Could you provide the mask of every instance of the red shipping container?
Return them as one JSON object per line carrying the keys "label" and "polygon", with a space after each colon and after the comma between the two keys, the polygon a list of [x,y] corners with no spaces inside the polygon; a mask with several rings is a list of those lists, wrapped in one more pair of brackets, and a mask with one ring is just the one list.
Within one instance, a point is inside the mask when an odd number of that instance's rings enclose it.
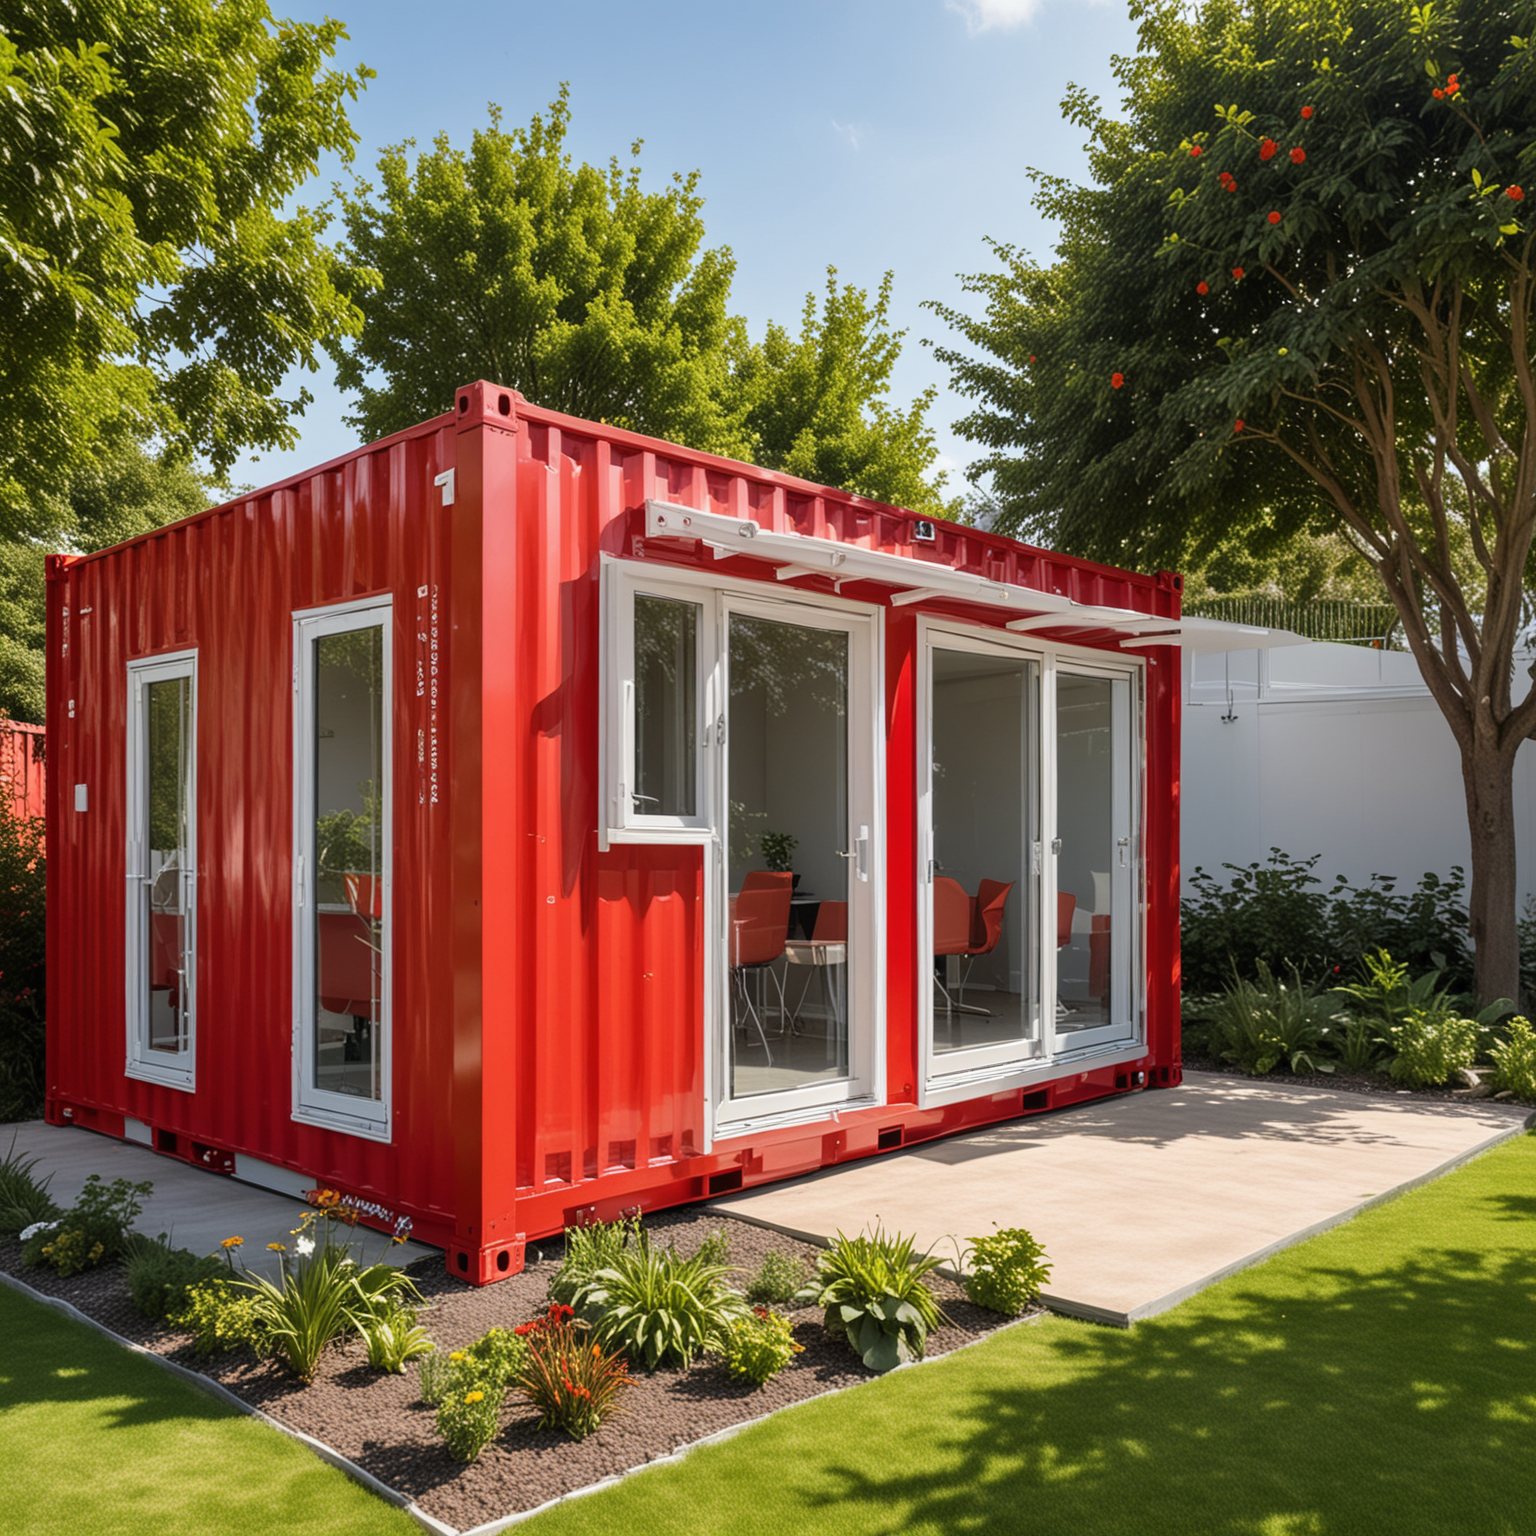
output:
{"label": "red shipping container", "polygon": [[88,1125],[274,1188],[332,1185],[381,1226],[405,1216],[477,1284],[520,1268],[524,1242],[581,1220],[708,1197],[987,1122],[1178,1080],[1178,646],[1196,639],[1173,575],[1143,578],[539,408],[481,382],[459,390],[453,412],[216,509],[95,555],[52,558],[49,573],[49,1120]]}

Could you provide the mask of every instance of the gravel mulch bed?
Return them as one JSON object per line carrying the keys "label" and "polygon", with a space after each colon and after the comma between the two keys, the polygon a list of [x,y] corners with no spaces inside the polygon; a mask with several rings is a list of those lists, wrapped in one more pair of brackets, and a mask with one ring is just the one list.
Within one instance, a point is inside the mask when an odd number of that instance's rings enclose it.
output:
{"label": "gravel mulch bed", "polygon": [[[847,1347],[827,1336],[816,1308],[793,1311],[794,1335],[805,1351],[762,1388],[732,1380],[722,1363],[706,1358],[683,1370],[636,1371],[623,1411],[582,1442],[537,1427],[536,1413],[511,1394],[497,1437],[469,1467],[451,1461],[433,1429],[433,1412],[420,1399],[417,1363],[403,1376],[380,1376],[369,1369],[360,1341],[329,1349],[311,1386],[303,1387],[274,1362],[257,1362],[246,1352],[196,1360],[188,1336],[141,1318],[131,1307],[123,1270],[114,1265],[65,1279],[48,1269],[22,1267],[20,1243],[0,1239],[0,1267],[41,1293],[63,1299],[125,1338],[195,1368],[276,1419],[329,1445],[445,1523],[467,1530],[673,1453],[678,1447],[782,1407],[874,1378]],[[524,1273],[479,1290],[456,1281],[436,1258],[413,1265],[412,1274],[429,1303],[420,1320],[443,1351],[470,1345],[492,1326],[513,1327],[541,1310],[560,1256],[560,1242],[531,1245]],[[686,1254],[722,1225],[729,1231],[731,1262],[749,1274],[770,1249],[814,1261],[818,1249],[753,1225],[692,1209],[647,1217],[645,1227]],[[1012,1321],[968,1303],[958,1283],[936,1274],[931,1284],[951,1322],[929,1337],[930,1358],[967,1344]]]}

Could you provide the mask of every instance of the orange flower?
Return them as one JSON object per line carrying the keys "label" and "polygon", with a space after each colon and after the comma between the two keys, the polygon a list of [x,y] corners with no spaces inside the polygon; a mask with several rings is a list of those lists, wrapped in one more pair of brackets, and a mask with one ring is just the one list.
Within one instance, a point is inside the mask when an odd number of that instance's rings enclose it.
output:
{"label": "orange flower", "polygon": [[1124,382],[1123,374],[1117,372],[1112,374],[1111,381],[1112,388],[1118,390],[1123,386]]}
{"label": "orange flower", "polygon": [[1443,99],[1446,93],[1443,89],[1437,87],[1433,89],[1432,96],[1436,99]]}
{"label": "orange flower", "polygon": [[1290,158],[1293,163],[1298,164],[1304,163],[1306,159],[1306,152],[1304,148],[1297,146],[1290,151]]}
{"label": "orange flower", "polygon": [[1510,199],[1517,202],[1523,200],[1525,195],[1522,188],[1517,185],[1512,185],[1506,188],[1505,195]]}
{"label": "orange flower", "polygon": [[1272,225],[1278,225],[1281,221],[1282,215],[1277,211],[1271,211],[1268,216],[1268,222]]}
{"label": "orange flower", "polygon": [[1300,112],[1300,116],[1305,120],[1310,120],[1314,114],[1314,108],[1310,105],[1305,105]]}

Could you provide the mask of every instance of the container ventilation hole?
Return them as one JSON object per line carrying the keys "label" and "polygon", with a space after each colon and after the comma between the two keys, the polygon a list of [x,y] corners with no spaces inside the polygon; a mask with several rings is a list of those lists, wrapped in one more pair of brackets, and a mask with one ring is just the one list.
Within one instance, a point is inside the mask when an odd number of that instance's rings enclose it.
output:
{"label": "container ventilation hole", "polygon": [[498,396],[498,411],[503,416],[509,416],[511,413],[511,404],[509,396],[504,393]]}

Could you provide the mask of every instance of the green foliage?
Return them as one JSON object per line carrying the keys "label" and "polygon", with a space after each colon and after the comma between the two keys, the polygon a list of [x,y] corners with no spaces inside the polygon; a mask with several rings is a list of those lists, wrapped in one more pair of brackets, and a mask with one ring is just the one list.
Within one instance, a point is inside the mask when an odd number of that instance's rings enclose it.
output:
{"label": "green foliage", "polygon": [[195,1285],[221,1277],[224,1267],[219,1259],[172,1246],[166,1233],[153,1238],[137,1233],[129,1233],[126,1244],[126,1274],[132,1305],[141,1316],[155,1321],[183,1311],[188,1306],[188,1294]]}
{"label": "green foliage", "polygon": [[1254,976],[1259,960],[1275,969],[1288,964],[1313,983],[1346,975],[1367,950],[1387,947],[1418,969],[1441,968],[1452,985],[1466,986],[1471,979],[1463,878],[1459,867],[1448,878],[1426,873],[1412,890],[1399,893],[1394,878],[1375,874],[1365,887],[1352,887],[1339,876],[1327,890],[1314,872],[1321,855],[1298,860],[1273,847],[1267,860],[1244,866],[1223,864],[1232,877],[1225,887],[1198,865],[1189,878],[1194,892],[1181,903],[1182,980],[1187,993],[1201,995],[1223,991],[1235,967],[1241,975]]}
{"label": "green foliage", "polygon": [[1219,1055],[1252,1076],[1263,1076],[1279,1065],[1292,1072],[1332,1072],[1335,1064],[1324,1055],[1330,1032],[1339,1022],[1338,1007],[1330,995],[1312,992],[1293,968],[1290,984],[1277,979],[1266,963],[1259,960],[1257,983],[1238,976],[1209,1013]]}
{"label": "green foliage", "polygon": [[792,860],[798,841],[792,834],[764,830],[758,837],[758,846],[767,870],[777,872],[791,872],[793,867]]}
{"label": "green foliage", "polygon": [[1443,978],[1441,971],[1431,971],[1410,981],[1408,964],[1397,962],[1385,948],[1362,955],[1361,964],[1367,978],[1360,983],[1338,985],[1334,989],[1335,995],[1350,999],[1351,1012],[1383,1032],[1412,1014],[1424,1010],[1443,1012],[1450,1010],[1449,988],[1441,985]]}
{"label": "green foliage", "polygon": [[699,1245],[698,1256],[701,1261],[707,1264],[725,1266],[729,1265],[731,1242],[729,1229],[722,1226],[706,1234]]}
{"label": "green foliage", "polygon": [[435,1417],[436,1431],[444,1439],[451,1458],[462,1463],[473,1462],[497,1432],[503,1395],[482,1385],[473,1385],[462,1391],[454,1391],[444,1398]]}
{"label": "green foliage", "polygon": [[816,1276],[795,1300],[823,1307],[827,1331],[846,1339],[868,1369],[882,1372],[924,1355],[928,1333],[945,1318],[924,1277],[938,1267],[941,1261],[928,1254],[914,1255],[914,1240],[879,1229],[850,1238],[839,1232],[834,1243],[819,1256]]}
{"label": "green foliage", "polygon": [[1338,1069],[1350,1073],[1364,1073],[1378,1070],[1387,1051],[1387,1041],[1380,1027],[1361,1019],[1346,1016],[1340,1026],[1333,1030],[1331,1043]]}
{"label": "green foliage", "polygon": [[604,1420],[620,1406],[620,1395],[630,1384],[627,1364],[622,1355],[591,1340],[587,1327],[574,1317],[570,1308],[552,1303],[545,1315],[518,1328],[517,1333],[528,1340],[528,1356],[514,1383],[516,1390],[540,1411],[540,1428],[561,1428],[577,1440],[596,1430]]}
{"label": "green foliage", "polygon": [[62,1213],[48,1193],[48,1187],[52,1180],[51,1174],[40,1180],[34,1175],[38,1158],[16,1154],[16,1133],[13,1132],[10,1145],[4,1158],[0,1160],[0,1236],[13,1236],[36,1223],[52,1221]]}
{"label": "green foliage", "polygon": [[260,1358],[269,1352],[268,1333],[255,1298],[237,1282],[226,1277],[201,1280],[190,1287],[180,1308],[167,1314],[169,1326],[194,1335],[193,1352],[201,1358],[243,1346],[251,1348]]}
{"label": "green foliage", "polygon": [[79,1198],[50,1231],[39,1233],[27,1242],[23,1251],[24,1262],[30,1265],[49,1264],[64,1277],[124,1257],[130,1229],[153,1186],[149,1181],[135,1183],[120,1178],[107,1185],[94,1173],[87,1178]]}
{"label": "green foliage", "polygon": [[17,818],[7,800],[0,796],[0,1121],[26,1120],[41,1115],[45,1053],[46,926],[46,861],[43,818]]}
{"label": "green foliage", "polygon": [[7,318],[0,346],[0,537],[50,534],[61,522],[57,493],[103,433],[158,434],[183,455],[204,452],[222,476],[245,446],[292,447],[293,418],[310,397],[284,398],[279,387],[294,364],[315,368],[320,341],[355,325],[354,311],[336,286],[345,274],[319,240],[325,220],[304,208],[279,212],[328,153],[350,158],[355,138],[344,110],[370,72],[326,67],[345,31],[338,22],[275,21],[264,0],[185,0],[173,7],[104,0],[86,7],[29,3],[9,6],[0,40],[0,310]]}
{"label": "green foliage", "polygon": [[794,1340],[790,1318],[760,1306],[735,1318],[726,1325],[720,1345],[720,1352],[730,1375],[762,1385],[789,1364],[795,1354],[803,1352],[804,1347]]}
{"label": "green foliage", "polygon": [[1472,853],[1479,996],[1515,992],[1515,915],[1502,869],[1515,840],[1508,788],[1515,752],[1536,726],[1536,698],[1514,656],[1530,617],[1515,595],[1530,576],[1535,526],[1528,491],[1536,472],[1536,360],[1529,345],[1536,199],[1520,184],[1536,162],[1536,61],[1506,0],[1445,0],[1420,8],[1392,0],[1277,0],[1264,4],[1138,4],[1139,48],[1113,62],[1125,102],[1117,122],[1081,89],[1069,88],[1062,112],[1089,135],[1090,187],[1037,176],[1036,211],[1059,231],[1054,265],[1040,266],[1011,245],[994,246],[1000,266],[967,281],[982,315],[940,309],[962,341],[937,353],[976,408],[957,427],[985,450],[969,472],[990,483],[1002,531],[1021,532],[1055,549],[1132,566],[1199,566],[1220,547],[1241,541],[1259,558],[1284,557],[1296,536],[1334,532],[1362,553],[1394,607],[1431,692],[1463,747]]}
{"label": "green foliage", "polygon": [[1489,1054],[1494,1065],[1493,1083],[1497,1090],[1510,1092],[1516,1099],[1526,1103],[1536,1103],[1536,1034],[1527,1018],[1517,1016],[1507,1023],[1503,1039],[1492,1045]]}
{"label": "green foliage", "polygon": [[425,1330],[418,1325],[416,1312],[406,1307],[397,1307],[382,1316],[376,1316],[363,1323],[361,1330],[370,1367],[383,1373],[404,1374],[408,1361],[433,1354],[435,1347]]}
{"label": "green foliage", "polygon": [[1536,1010],[1536,897],[1528,897],[1518,927],[1518,939],[1521,959],[1520,976],[1520,1000],[1525,1007]]}
{"label": "green foliage", "polygon": [[1024,1228],[1001,1229],[992,1235],[971,1238],[963,1278],[964,1289],[971,1302],[993,1311],[1012,1316],[1020,1315],[1038,1296],[1053,1267],[1045,1260],[1045,1248]]}
{"label": "green foliage", "polygon": [[770,1250],[765,1254],[762,1264],[748,1283],[745,1294],[749,1302],[788,1304],[809,1279],[810,1267],[804,1258],[783,1254],[776,1250]]}
{"label": "green foliage", "polygon": [[1403,1023],[1392,1026],[1388,1032],[1395,1055],[1387,1066],[1392,1078],[1412,1088],[1442,1085],[1462,1069],[1471,1066],[1476,1057],[1480,1028],[1478,1022],[1439,1010],[1415,1009]]}
{"label": "green foliage", "polygon": [[666,1362],[684,1366],[698,1353],[717,1344],[727,1323],[746,1308],[742,1298],[725,1283],[730,1268],[702,1252],[684,1259],[672,1248],[658,1247],[644,1233],[635,1245],[623,1249],[611,1264],[597,1271],[578,1288],[572,1305],[581,1318],[591,1325],[595,1342],[621,1351],[651,1372]]}
{"label": "green foliage", "polygon": [[548,1294],[551,1301],[566,1306],[571,1305],[582,1286],[599,1270],[614,1265],[628,1245],[640,1243],[641,1235],[639,1216],[608,1222],[592,1222],[580,1227],[567,1228],[564,1233],[565,1251],[561,1264],[550,1283]]}
{"label": "green foliage", "polygon": [[528,1349],[525,1332],[530,1331],[526,1324],[524,1329],[510,1330],[494,1326],[472,1346],[446,1354],[437,1353],[423,1361],[421,1372],[423,1400],[436,1407],[457,1392],[461,1393],[477,1385],[484,1385],[500,1394],[521,1371],[526,1361]]}

